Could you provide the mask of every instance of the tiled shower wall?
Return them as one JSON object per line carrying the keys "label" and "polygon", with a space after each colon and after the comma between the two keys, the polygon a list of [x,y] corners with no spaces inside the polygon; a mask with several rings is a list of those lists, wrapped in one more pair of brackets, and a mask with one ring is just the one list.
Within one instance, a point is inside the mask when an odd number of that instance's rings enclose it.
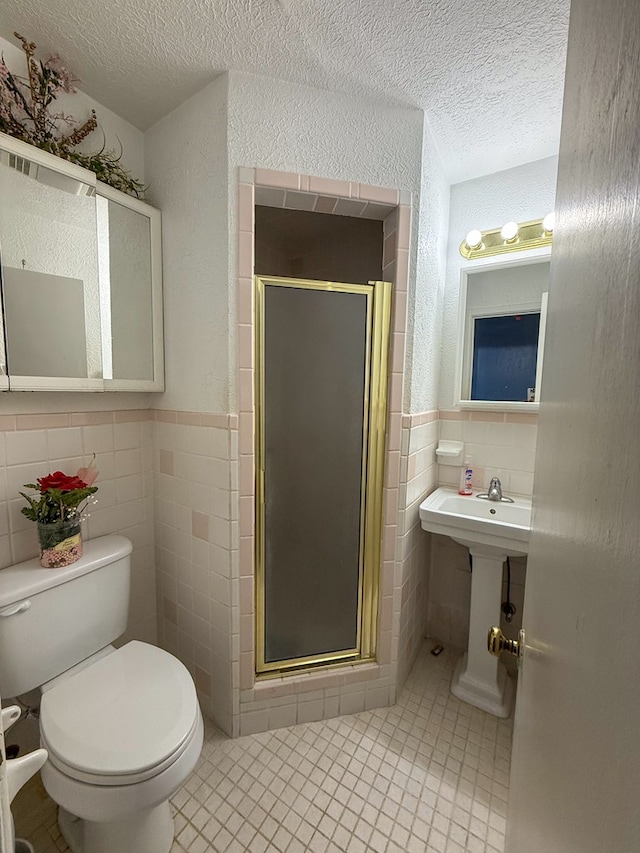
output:
{"label": "tiled shower wall", "polygon": [[131,604],[128,629],[121,642],[135,638],[150,642],[156,642],[156,601],[153,544],[152,499],[153,489],[151,424],[148,410],[116,410],[112,411],[3,415],[0,419],[0,568],[37,556],[38,550],[35,524],[24,517],[20,511],[25,502],[19,495],[25,483],[34,483],[36,479],[56,470],[72,473],[88,463],[94,453],[99,471],[97,503],[89,508],[91,514],[83,524],[83,532],[87,539],[118,532],[133,542]]}

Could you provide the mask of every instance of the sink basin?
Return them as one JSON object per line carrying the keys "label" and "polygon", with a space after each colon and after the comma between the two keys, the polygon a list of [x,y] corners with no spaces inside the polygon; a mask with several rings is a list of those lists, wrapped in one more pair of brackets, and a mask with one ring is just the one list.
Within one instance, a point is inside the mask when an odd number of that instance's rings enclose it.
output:
{"label": "sink basin", "polygon": [[491,501],[473,496],[462,496],[452,489],[440,487],[422,502],[419,511],[422,527],[429,532],[443,534],[474,550],[507,556],[520,556],[528,553],[531,512],[531,500],[526,498],[515,498],[514,503]]}
{"label": "sink basin", "polygon": [[503,564],[509,556],[522,556],[528,554],[531,512],[531,500],[524,498],[515,499],[513,503],[490,501],[476,496],[461,496],[454,489],[440,487],[422,502],[419,511],[422,527],[429,532],[446,535],[468,548],[472,557],[471,597],[468,650],[454,671],[451,688],[453,695],[498,717],[509,717],[513,699],[513,683],[502,664],[487,651],[487,634],[492,625],[499,625],[502,593]]}

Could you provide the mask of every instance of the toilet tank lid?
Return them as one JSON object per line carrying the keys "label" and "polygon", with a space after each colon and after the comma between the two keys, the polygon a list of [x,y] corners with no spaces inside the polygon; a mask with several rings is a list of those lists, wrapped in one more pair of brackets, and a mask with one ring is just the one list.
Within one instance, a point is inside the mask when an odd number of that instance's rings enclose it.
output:
{"label": "toilet tank lid", "polygon": [[120,535],[110,535],[83,542],[83,556],[77,561],[69,566],[53,569],[41,567],[37,558],[0,570],[0,610],[19,601],[65,583],[70,580],[88,573],[128,556],[134,550],[130,540]]}

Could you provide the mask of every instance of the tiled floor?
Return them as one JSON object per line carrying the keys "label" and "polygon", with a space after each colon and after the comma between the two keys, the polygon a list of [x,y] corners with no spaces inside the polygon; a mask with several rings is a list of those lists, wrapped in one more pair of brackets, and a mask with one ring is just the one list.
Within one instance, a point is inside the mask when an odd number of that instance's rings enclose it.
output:
{"label": "tiled floor", "polygon": [[[202,756],[193,776],[174,797],[176,837],[171,853],[214,851],[262,853],[336,852],[359,853],[503,853],[512,727],[511,720],[500,720],[455,699],[448,690],[456,655],[446,651],[437,658],[429,654],[430,643],[422,649],[396,706],[231,740],[212,727],[208,727]],[[39,853],[68,850],[56,826],[55,808],[37,780],[13,801],[17,836],[30,839]]]}

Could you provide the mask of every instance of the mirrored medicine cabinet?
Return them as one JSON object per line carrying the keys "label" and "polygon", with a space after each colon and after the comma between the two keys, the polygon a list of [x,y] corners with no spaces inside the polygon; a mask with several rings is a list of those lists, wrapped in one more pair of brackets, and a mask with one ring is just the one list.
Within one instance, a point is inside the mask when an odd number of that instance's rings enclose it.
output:
{"label": "mirrored medicine cabinet", "polygon": [[469,263],[461,270],[456,381],[458,396],[457,403],[461,409],[477,409],[503,411],[535,411],[539,408],[550,264],[550,246],[514,259],[512,255],[497,261],[484,259]]}
{"label": "mirrored medicine cabinet", "polygon": [[111,390],[158,391],[164,388],[160,215],[153,207],[97,181],[94,174],[13,138],[0,133],[0,269],[2,322],[0,326],[0,390],[96,391]]}

